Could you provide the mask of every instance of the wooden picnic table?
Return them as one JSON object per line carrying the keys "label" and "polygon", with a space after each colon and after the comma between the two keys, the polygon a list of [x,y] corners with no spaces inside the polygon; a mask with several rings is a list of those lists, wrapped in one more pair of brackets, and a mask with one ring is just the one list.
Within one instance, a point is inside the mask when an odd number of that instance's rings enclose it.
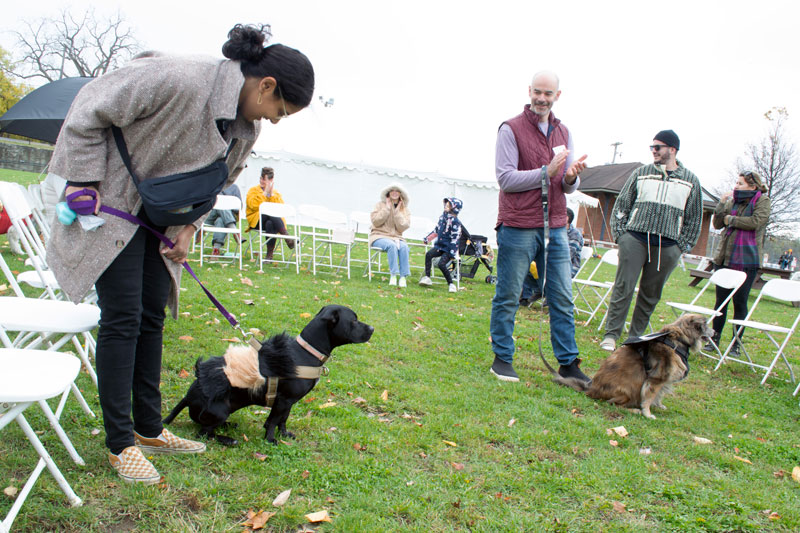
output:
{"label": "wooden picnic table", "polygon": [[[767,280],[763,278],[763,274],[777,276],[783,279],[790,279],[794,271],[774,267],[763,266],[758,269],[758,272],[753,284],[753,289],[760,290]],[[696,286],[701,280],[710,278],[713,272],[713,266],[710,262],[704,270],[692,269],[688,272],[692,278],[688,286]],[[800,307],[800,302],[793,302],[794,307]]]}

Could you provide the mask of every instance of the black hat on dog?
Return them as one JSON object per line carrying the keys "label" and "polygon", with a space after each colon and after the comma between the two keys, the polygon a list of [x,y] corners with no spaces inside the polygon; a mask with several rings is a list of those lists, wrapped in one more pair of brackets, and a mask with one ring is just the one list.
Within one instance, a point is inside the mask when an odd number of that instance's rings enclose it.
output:
{"label": "black hat on dog", "polygon": [[680,142],[679,138],[676,133],[672,130],[662,130],[655,135],[654,139],[662,142],[666,145],[675,149],[679,150],[680,146]]}

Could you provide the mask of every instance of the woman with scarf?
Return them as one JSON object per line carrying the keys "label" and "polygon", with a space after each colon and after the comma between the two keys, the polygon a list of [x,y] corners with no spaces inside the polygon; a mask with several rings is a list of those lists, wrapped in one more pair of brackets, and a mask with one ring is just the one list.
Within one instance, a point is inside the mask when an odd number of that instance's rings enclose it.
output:
{"label": "woman with scarf", "polygon": [[[727,193],[720,199],[713,216],[713,224],[716,229],[723,229],[713,260],[715,269],[728,268],[743,271],[747,274],[746,280],[734,295],[732,299],[734,307],[734,319],[744,319],[748,311],[747,305],[749,293],[760,266],[761,254],[760,249],[771,210],[771,199],[764,193],[768,190],[757,173],[747,171],[740,173],[732,193]],[[721,309],[721,315],[714,318],[713,323],[714,335],[713,340],[718,345],[726,321],[727,305]],[[720,305],[731,291],[717,285],[715,308]],[[730,356],[737,357],[739,353],[738,343],[731,348]]]}

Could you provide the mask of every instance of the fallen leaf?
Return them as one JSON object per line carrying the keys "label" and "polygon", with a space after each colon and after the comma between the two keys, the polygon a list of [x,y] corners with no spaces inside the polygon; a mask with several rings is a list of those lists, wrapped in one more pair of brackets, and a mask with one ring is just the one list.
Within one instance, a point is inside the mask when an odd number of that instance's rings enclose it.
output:
{"label": "fallen leaf", "polygon": [[96,436],[100,434],[101,431],[98,429],[94,429],[91,432],[91,434],[92,436]]}
{"label": "fallen leaf", "polygon": [[412,486],[414,483],[414,481],[412,480],[407,482],[406,483],[407,486]]}
{"label": "fallen leaf", "polygon": [[240,343],[241,341],[240,339],[232,338],[222,338],[224,339],[220,339],[225,342],[236,343]]}
{"label": "fallen leaf", "polygon": [[359,443],[355,443],[354,442],[353,447],[356,451],[365,451],[367,448]]}
{"label": "fallen leaf", "polygon": [[316,523],[324,521],[327,522],[332,522],[328,514],[327,510],[323,510],[316,512],[307,514],[305,517],[309,522]]}
{"label": "fallen leaf", "polygon": [[749,460],[745,458],[739,457],[741,456],[733,455],[734,459],[738,460],[747,464],[751,464],[753,463]]}
{"label": "fallen leaf", "polygon": [[695,436],[694,438],[693,436],[693,441],[698,444],[711,444],[714,443],[710,440],[706,438],[700,437]]}
{"label": "fallen leaf", "polygon": [[628,434],[628,432],[624,426],[620,426],[612,428],[613,432],[617,434],[619,436],[625,438]]}
{"label": "fallen leaf", "polygon": [[337,403],[332,401],[328,401],[318,407],[321,409],[322,409],[335,406],[337,405]]}
{"label": "fallen leaf", "polygon": [[795,466],[792,470],[791,476],[793,480],[799,483],[800,483],[800,466]]}
{"label": "fallen leaf", "polygon": [[508,425],[509,428],[513,426],[516,422],[516,419],[513,418],[509,420]]}
{"label": "fallen leaf", "polygon": [[265,454],[258,452],[254,452],[254,457],[261,461],[262,461],[266,460],[268,456]]}
{"label": "fallen leaf", "polygon": [[773,512],[769,514],[768,518],[771,520],[778,520],[782,517],[776,512]]}
{"label": "fallen leaf", "polygon": [[614,447],[617,447],[619,443],[615,440],[609,440],[609,444]]}
{"label": "fallen leaf", "polygon": [[362,397],[358,396],[360,397],[353,398],[352,403],[359,404],[366,403],[366,400]]}
{"label": "fallen leaf", "polygon": [[282,492],[273,500],[272,505],[278,507],[283,505],[287,502],[290,495],[292,491],[289,489]]}
{"label": "fallen leaf", "polygon": [[457,447],[457,444],[454,442],[446,440],[441,441],[449,446],[453,447]]}
{"label": "fallen leaf", "polygon": [[180,340],[189,342],[194,340],[192,336],[186,335],[182,336],[180,336],[179,339]]}
{"label": "fallen leaf", "polygon": [[640,455],[650,455],[651,453],[651,448],[647,447],[644,447],[639,450]]}
{"label": "fallen leaf", "polygon": [[254,305],[254,300],[246,299],[244,299],[243,302],[246,305]]}
{"label": "fallen leaf", "polygon": [[185,369],[181,369],[181,370],[179,373],[179,378],[185,378],[190,377],[190,373],[186,370]]}
{"label": "fallen leaf", "polygon": [[258,513],[248,512],[248,519],[242,524],[249,527],[253,530],[258,530],[263,528],[266,524],[269,519],[277,513],[273,512],[269,512],[261,510]]}
{"label": "fallen leaf", "polygon": [[301,476],[303,479],[307,479],[309,477],[310,473],[308,470],[304,470],[301,475]]}
{"label": "fallen leaf", "polygon": [[14,498],[20,490],[13,486],[8,486],[3,491],[5,495],[11,498]]}
{"label": "fallen leaf", "polygon": [[772,473],[775,478],[781,478],[785,477],[786,473],[783,469],[781,469]]}
{"label": "fallen leaf", "polygon": [[241,280],[242,283],[249,286],[253,286],[253,281],[246,277],[242,277]]}
{"label": "fallen leaf", "polygon": [[245,442],[249,442],[249,439],[246,434],[242,434],[242,438]]}
{"label": "fallen leaf", "polygon": [[388,401],[388,390],[384,390],[381,395],[381,400],[386,401]]}
{"label": "fallen leaf", "polygon": [[312,316],[311,314],[307,312],[304,312],[299,314],[299,316],[302,318],[309,318]]}
{"label": "fallen leaf", "polygon": [[612,504],[613,510],[619,513],[623,513],[627,512],[625,505],[620,502],[616,501],[613,501]]}
{"label": "fallen leaf", "polygon": [[459,471],[464,469],[464,464],[462,463],[454,462],[450,462],[451,466],[456,470]]}
{"label": "fallen leaf", "polygon": [[427,458],[427,454],[425,452],[421,452],[417,455],[419,455],[419,457],[424,458],[422,459]]}

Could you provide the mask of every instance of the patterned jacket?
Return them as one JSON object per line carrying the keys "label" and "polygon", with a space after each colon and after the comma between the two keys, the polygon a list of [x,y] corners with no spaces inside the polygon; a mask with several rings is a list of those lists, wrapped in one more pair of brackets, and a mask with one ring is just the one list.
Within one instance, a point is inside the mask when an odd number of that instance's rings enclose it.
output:
{"label": "patterned jacket", "polygon": [[584,243],[584,239],[581,230],[572,225],[570,225],[567,232],[570,252],[571,266],[571,276],[574,277],[580,268],[581,260],[581,253]]}
{"label": "patterned jacket", "polygon": [[447,253],[454,258],[457,252],[459,241],[462,231],[462,225],[457,216],[462,208],[463,204],[462,201],[454,197],[449,197],[444,199],[450,202],[452,209],[450,212],[444,212],[439,219],[435,230],[437,235],[437,239],[434,247]]}
{"label": "patterned jacket", "polygon": [[635,231],[650,234],[655,234],[675,240],[682,252],[688,252],[696,243],[699,238],[702,220],[702,190],[698,178],[678,161],[678,168],[669,175],[663,165],[648,164],[638,168],[630,176],[620,192],[613,209],[610,219],[610,226],[615,242],[625,231]]}

